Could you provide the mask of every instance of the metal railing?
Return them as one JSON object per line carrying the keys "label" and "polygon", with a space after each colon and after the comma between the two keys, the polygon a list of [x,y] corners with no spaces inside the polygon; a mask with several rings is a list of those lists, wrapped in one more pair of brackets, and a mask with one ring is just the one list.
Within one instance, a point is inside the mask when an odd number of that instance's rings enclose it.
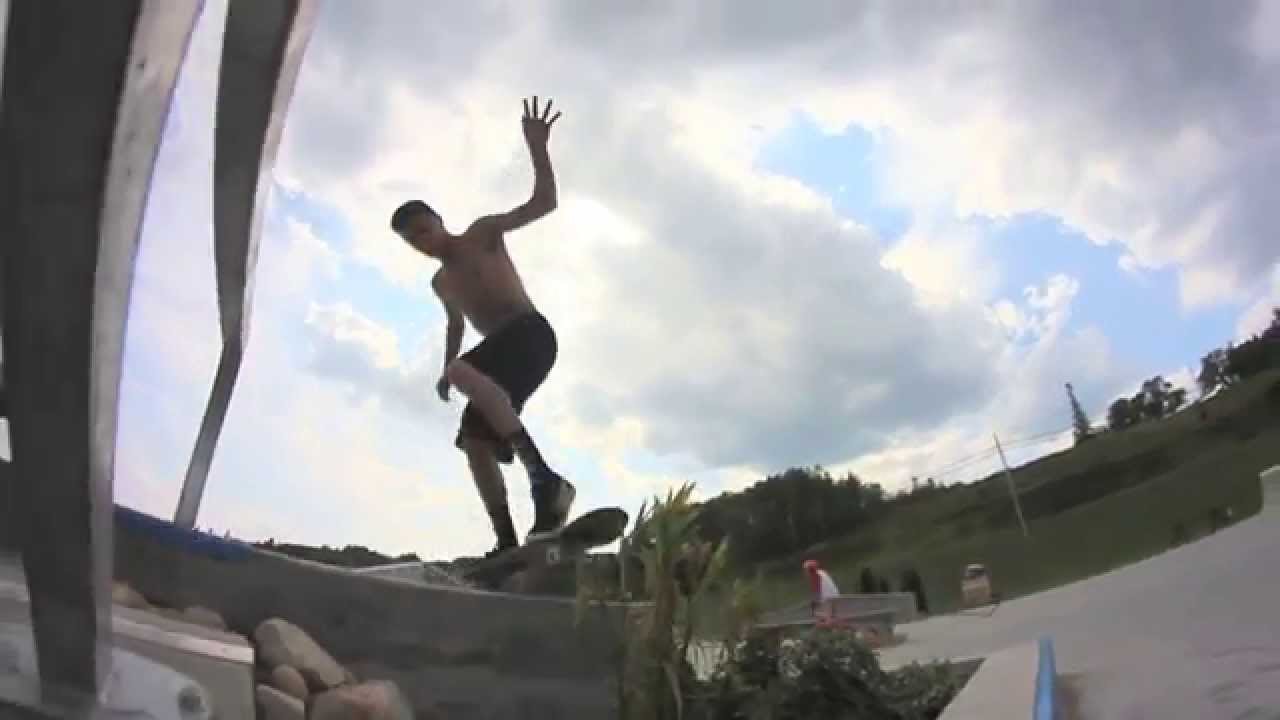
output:
{"label": "metal railing", "polygon": [[[13,459],[7,469],[6,540],[19,551],[30,601],[32,650],[41,698],[77,696],[76,702],[95,707],[105,683],[120,684],[125,669],[142,667],[111,647],[115,446],[126,320],[146,201],[175,86],[204,3],[200,0],[9,0],[3,23],[3,82],[0,102],[0,313],[4,354],[2,382]],[[215,249],[224,341],[242,346],[252,270],[263,205],[264,172],[270,170],[302,53],[315,16],[318,0],[228,0],[219,77],[214,161]],[[198,493],[184,488],[184,506],[193,518]],[[211,454],[211,434],[203,429],[197,445]],[[211,403],[231,388],[217,384]],[[117,658],[128,667],[112,669]]]}

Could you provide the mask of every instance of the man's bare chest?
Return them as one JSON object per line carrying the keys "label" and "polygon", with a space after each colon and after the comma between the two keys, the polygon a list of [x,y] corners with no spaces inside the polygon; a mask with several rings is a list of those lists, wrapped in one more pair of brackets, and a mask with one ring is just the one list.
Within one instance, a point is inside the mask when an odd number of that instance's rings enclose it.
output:
{"label": "man's bare chest", "polygon": [[441,270],[440,281],[445,291],[457,300],[464,303],[479,301],[489,296],[506,294],[517,289],[519,284],[511,261],[502,249],[488,250],[477,248],[452,259]]}

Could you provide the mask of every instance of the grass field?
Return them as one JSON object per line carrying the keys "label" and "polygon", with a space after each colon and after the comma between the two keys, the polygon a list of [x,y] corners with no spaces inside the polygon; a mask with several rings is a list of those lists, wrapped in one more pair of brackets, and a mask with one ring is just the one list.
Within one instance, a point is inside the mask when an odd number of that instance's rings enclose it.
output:
{"label": "grass field", "polygon": [[[1273,371],[1256,377],[1173,416],[1116,433],[1106,433],[1075,448],[1048,456],[1016,469],[1012,474],[1029,521],[1030,538],[1022,537],[1002,478],[994,477],[953,489],[897,510],[880,521],[802,554],[821,559],[843,591],[855,593],[861,568],[868,567],[897,587],[902,571],[912,566],[922,575],[931,613],[948,612],[960,607],[960,573],[968,563],[983,562],[991,573],[994,588],[1007,599],[1061,585],[1150,557],[1175,545],[1175,527],[1181,524],[1185,540],[1210,532],[1210,510],[1230,510],[1232,523],[1258,512],[1261,501],[1257,478],[1260,471],[1280,462],[1280,372]],[[808,599],[799,555],[757,567],[766,606],[777,607]],[[1086,500],[1060,512],[1053,509],[1066,493]]]}

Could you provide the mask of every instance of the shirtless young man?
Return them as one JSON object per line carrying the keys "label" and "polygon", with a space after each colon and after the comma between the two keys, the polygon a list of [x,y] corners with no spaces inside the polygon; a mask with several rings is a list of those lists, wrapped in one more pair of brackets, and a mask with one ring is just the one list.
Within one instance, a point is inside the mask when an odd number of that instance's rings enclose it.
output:
{"label": "shirtless young man", "polygon": [[[446,231],[439,215],[420,199],[406,202],[393,213],[390,227],[412,247],[442,264],[431,283],[444,308],[447,319],[444,371],[436,387],[441,399],[447,402],[451,384],[468,398],[455,443],[466,455],[470,469],[497,536],[497,545],[485,557],[490,557],[519,545],[508,508],[506,490],[499,463],[510,464],[517,455],[528,472],[536,518],[526,540],[541,539],[563,526],[576,493],[574,487],[548,466],[518,416],[527,400],[546,378],[556,359],[558,346],[554,330],[529,297],[507,251],[504,235],[551,213],[557,206],[557,192],[547,148],[550,128],[561,113],[550,114],[552,102],[548,100],[540,115],[537,97],[524,101],[522,127],[536,176],[531,199],[510,211],[478,218],[459,236]],[[466,320],[485,338],[458,358]]]}

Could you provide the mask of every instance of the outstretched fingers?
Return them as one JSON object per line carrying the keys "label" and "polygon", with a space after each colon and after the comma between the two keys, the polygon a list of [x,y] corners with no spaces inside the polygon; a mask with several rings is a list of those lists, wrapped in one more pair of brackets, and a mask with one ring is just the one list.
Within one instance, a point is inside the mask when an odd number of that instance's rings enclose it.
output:
{"label": "outstretched fingers", "polygon": [[524,119],[536,119],[541,121],[549,127],[561,116],[561,112],[557,110],[553,116],[551,112],[553,104],[553,99],[548,99],[540,113],[539,109],[538,95],[531,98],[527,98],[523,99]]}

